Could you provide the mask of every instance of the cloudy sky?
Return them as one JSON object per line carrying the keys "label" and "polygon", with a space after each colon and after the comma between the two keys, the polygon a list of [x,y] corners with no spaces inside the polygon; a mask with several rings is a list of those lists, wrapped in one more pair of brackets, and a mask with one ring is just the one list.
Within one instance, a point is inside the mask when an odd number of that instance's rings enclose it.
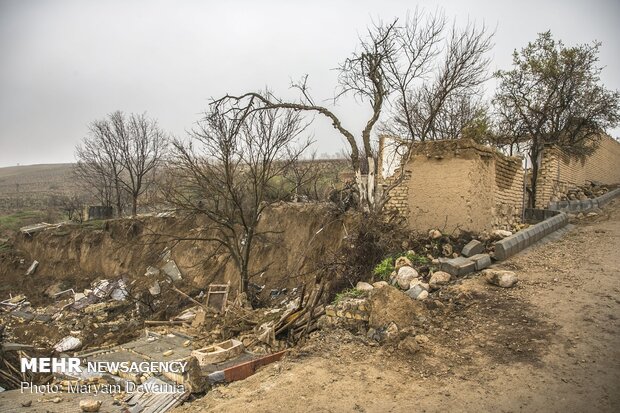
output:
{"label": "cloudy sky", "polygon": [[[604,66],[603,81],[609,88],[620,89],[619,2],[615,1],[440,1],[290,1],[174,1],[84,0],[74,1],[0,0],[0,167],[22,164],[72,162],[74,147],[86,133],[87,124],[113,111],[144,112],[157,119],[162,127],[177,137],[182,137],[205,109],[210,97],[269,87],[282,96],[294,97],[288,86],[291,80],[308,73],[315,100],[333,97],[336,75],[332,69],[355,49],[358,37],[372,19],[402,16],[417,6],[432,12],[438,7],[458,22],[477,21],[496,30],[491,71],[510,66],[512,50],[522,47],[540,32],[548,30],[569,45],[599,40],[603,42],[600,58]],[[344,146],[342,140],[324,119],[317,118],[313,129],[319,153],[334,153]],[[335,109],[350,130],[357,131],[362,129],[368,111],[351,100],[340,103]]]}

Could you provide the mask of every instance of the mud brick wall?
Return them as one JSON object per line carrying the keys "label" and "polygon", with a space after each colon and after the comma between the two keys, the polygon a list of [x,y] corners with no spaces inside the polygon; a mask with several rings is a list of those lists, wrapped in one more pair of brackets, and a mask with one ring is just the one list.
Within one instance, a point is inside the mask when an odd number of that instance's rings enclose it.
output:
{"label": "mud brick wall", "polygon": [[601,140],[597,149],[592,155],[581,159],[569,156],[557,147],[550,147],[544,150],[542,154],[537,185],[536,208],[546,208],[550,201],[572,188],[584,185],[588,181],[597,181],[608,185],[620,183],[620,143],[609,136],[605,135]]}
{"label": "mud brick wall", "polygon": [[[405,217],[411,229],[423,232],[435,227],[447,233],[462,231],[480,232],[497,228],[509,228],[513,223],[520,222],[523,196],[523,172],[520,158],[512,158],[506,157],[489,147],[477,144],[470,140],[424,142],[417,144],[409,162],[404,166],[405,177],[397,187],[390,191],[390,199],[386,207],[395,209]],[[385,181],[388,185],[397,173]]]}

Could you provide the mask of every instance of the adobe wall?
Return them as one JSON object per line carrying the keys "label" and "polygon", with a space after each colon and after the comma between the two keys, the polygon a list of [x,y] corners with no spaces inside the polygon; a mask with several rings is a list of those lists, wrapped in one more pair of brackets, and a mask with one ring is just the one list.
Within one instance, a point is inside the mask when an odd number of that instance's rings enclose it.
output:
{"label": "adobe wall", "polygon": [[605,135],[601,140],[598,149],[591,155],[581,160],[567,155],[557,147],[551,147],[544,150],[542,154],[537,187],[536,208],[546,208],[552,199],[559,198],[570,189],[583,185],[590,181],[597,181],[608,185],[620,183],[620,143],[609,136]]}
{"label": "adobe wall", "polygon": [[[405,166],[405,177],[400,184],[391,191],[387,207],[396,209],[406,218],[411,229],[422,231],[437,228],[444,232],[463,231],[481,232],[498,228],[509,228],[521,220],[523,185],[523,172],[520,158],[510,158],[502,155],[491,148],[479,145],[470,140],[424,142],[417,144],[410,161]],[[386,180],[387,185],[398,173]]]}

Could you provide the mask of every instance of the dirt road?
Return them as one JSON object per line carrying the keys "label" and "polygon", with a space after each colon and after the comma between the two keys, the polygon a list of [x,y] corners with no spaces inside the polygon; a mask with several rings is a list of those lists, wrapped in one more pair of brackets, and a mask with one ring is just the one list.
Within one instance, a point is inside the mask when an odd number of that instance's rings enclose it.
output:
{"label": "dirt road", "polygon": [[429,315],[426,328],[421,332],[430,339],[417,354],[408,356],[397,350],[371,345],[365,338],[342,331],[322,333],[282,362],[268,367],[246,380],[212,390],[208,395],[178,409],[182,411],[277,412],[405,412],[418,411],[569,412],[620,411],[620,201],[615,201],[598,216],[575,222],[575,226],[558,239],[544,242],[502,263],[501,267],[514,270],[520,279],[516,288],[505,290],[489,286],[478,275],[465,280],[462,284],[442,292],[451,304],[448,309],[439,309]]}

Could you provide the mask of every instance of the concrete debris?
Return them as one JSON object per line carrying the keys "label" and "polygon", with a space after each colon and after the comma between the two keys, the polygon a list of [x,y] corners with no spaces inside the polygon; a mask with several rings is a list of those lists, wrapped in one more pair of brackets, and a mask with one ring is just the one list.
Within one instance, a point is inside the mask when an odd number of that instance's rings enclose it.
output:
{"label": "concrete debris", "polygon": [[73,336],[67,336],[57,343],[54,347],[55,350],[60,353],[68,351],[73,350],[79,349],[82,345],[82,341],[78,338]]}
{"label": "concrete debris", "polygon": [[161,288],[159,283],[156,279],[151,286],[149,288],[149,293],[154,296],[156,296],[160,294],[161,292]]}
{"label": "concrete debris", "polygon": [[418,284],[413,285],[410,289],[406,291],[406,294],[413,299],[422,300],[428,297],[428,291],[425,287],[424,289],[424,284],[420,283],[416,283]]}
{"label": "concrete debris", "polygon": [[461,255],[468,257],[484,252],[484,245],[483,243],[479,241],[474,239],[464,246],[461,252]]}
{"label": "concrete debris", "polygon": [[173,281],[180,281],[182,278],[182,274],[179,269],[175,261],[173,260],[169,260],[165,265],[161,267],[161,270]]}
{"label": "concrete debris", "polygon": [[152,266],[148,266],[145,273],[145,276],[150,277],[156,276],[160,274],[160,270],[157,268]]}
{"label": "concrete debris", "polygon": [[84,399],[79,402],[79,406],[82,412],[98,412],[100,409],[102,402],[103,401],[92,399]]}
{"label": "concrete debris", "polygon": [[36,260],[34,260],[28,269],[26,273],[27,276],[33,275],[36,271],[39,265],[39,262]]}
{"label": "concrete debris", "polygon": [[509,288],[514,286],[518,282],[518,278],[514,272],[505,270],[489,269],[482,271],[488,283],[504,288]]}

